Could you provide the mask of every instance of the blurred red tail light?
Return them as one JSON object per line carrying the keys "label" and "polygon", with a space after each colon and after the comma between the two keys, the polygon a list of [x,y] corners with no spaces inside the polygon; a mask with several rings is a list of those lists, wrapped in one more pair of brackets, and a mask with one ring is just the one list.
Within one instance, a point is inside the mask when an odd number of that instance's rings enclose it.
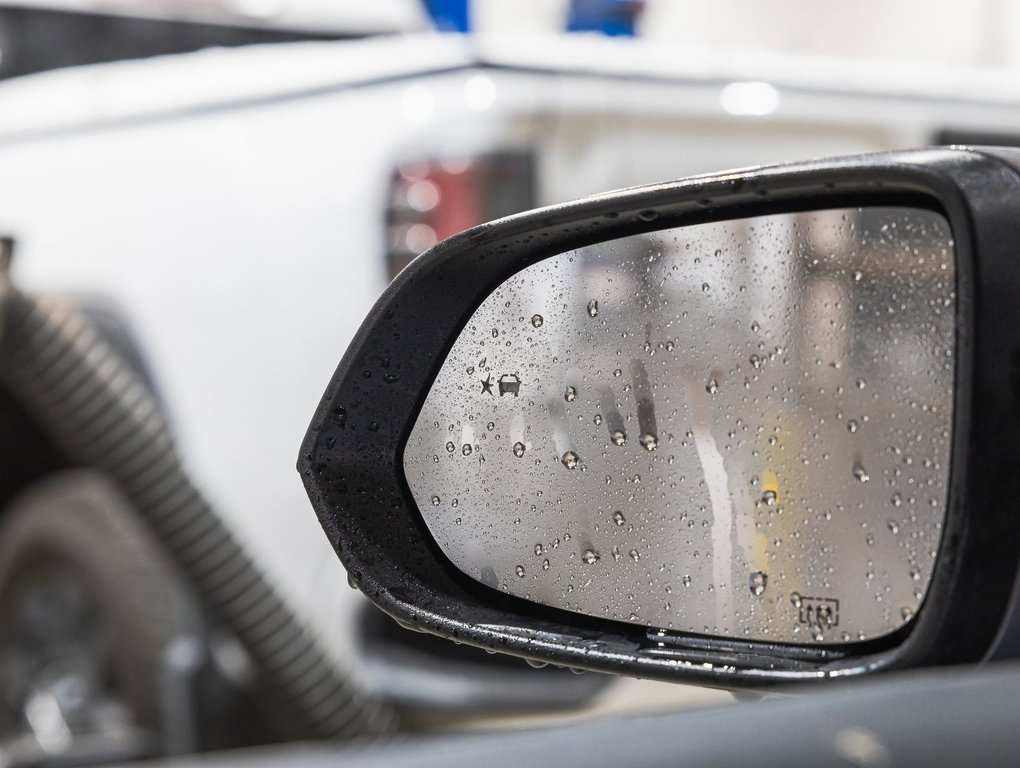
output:
{"label": "blurred red tail light", "polygon": [[481,223],[532,208],[536,205],[533,155],[527,151],[502,151],[463,158],[431,158],[403,163],[396,168],[391,178],[385,221],[387,244],[386,258],[388,275],[390,280],[414,258],[440,240]]}

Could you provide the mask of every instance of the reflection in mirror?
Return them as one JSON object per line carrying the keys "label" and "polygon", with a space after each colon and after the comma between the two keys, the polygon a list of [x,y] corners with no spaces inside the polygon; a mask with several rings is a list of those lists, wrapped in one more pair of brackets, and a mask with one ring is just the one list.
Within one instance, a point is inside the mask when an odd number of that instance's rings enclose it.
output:
{"label": "reflection in mirror", "polygon": [[542,260],[507,280],[479,307],[454,344],[423,406],[404,452],[404,467],[410,489],[438,546],[463,573],[493,588],[555,608],[658,628],[767,641],[837,644],[875,638],[903,626],[919,609],[931,576],[945,514],[952,414],[955,293],[953,243],[947,221],[936,212],[909,208],[862,208],[765,216],[665,230],[593,245]]}

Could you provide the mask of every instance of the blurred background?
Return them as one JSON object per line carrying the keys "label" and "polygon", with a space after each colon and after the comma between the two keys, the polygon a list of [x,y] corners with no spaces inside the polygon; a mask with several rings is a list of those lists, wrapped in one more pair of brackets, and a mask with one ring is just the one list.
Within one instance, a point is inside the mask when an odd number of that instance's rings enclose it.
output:
{"label": "blurred background", "polygon": [[47,300],[53,324],[83,356],[112,362],[128,395],[97,401],[102,387],[61,392],[58,360],[6,374],[0,349],[0,764],[102,762],[286,741],[519,726],[620,712],[726,703],[727,693],[530,667],[401,629],[349,588],[345,574],[311,510],[294,466],[300,440],[337,362],[379,293],[410,260],[442,238],[493,218],[606,190],[736,167],[857,152],[952,143],[1020,144],[1020,1],[866,0],[856,3],[648,0],[29,0],[0,3],[0,242],[15,285]]}

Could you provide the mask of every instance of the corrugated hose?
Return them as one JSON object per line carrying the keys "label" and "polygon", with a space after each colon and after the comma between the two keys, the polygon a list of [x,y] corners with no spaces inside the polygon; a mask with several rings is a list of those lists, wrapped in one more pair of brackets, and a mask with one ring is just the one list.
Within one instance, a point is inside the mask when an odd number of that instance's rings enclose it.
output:
{"label": "corrugated hose", "polygon": [[68,303],[36,298],[9,286],[0,295],[3,317],[0,333],[0,381],[70,460],[103,471],[117,484],[193,586],[208,613],[236,635],[252,657],[272,702],[272,720],[282,727],[282,738],[345,738],[377,735],[394,727],[395,714],[389,705],[366,694],[346,672],[328,659],[269,584],[184,471],[159,403],[138,374],[75,308]]}

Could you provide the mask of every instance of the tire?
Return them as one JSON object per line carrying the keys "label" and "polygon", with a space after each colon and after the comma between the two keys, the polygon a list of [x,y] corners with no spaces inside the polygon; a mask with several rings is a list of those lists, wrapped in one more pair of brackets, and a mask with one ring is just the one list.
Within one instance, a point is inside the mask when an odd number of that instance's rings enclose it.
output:
{"label": "tire", "polygon": [[[0,734],[7,737],[28,730],[25,703],[42,689],[48,697],[58,688],[56,699],[72,705],[60,709],[71,733],[94,736],[110,726],[112,710],[116,727],[144,736],[145,752],[163,753],[167,744],[165,729],[168,651],[184,638],[199,638],[202,626],[193,600],[173,566],[116,487],[100,473],[84,470],[69,470],[43,478],[14,498],[0,516]],[[68,699],[67,684],[74,689]]]}

